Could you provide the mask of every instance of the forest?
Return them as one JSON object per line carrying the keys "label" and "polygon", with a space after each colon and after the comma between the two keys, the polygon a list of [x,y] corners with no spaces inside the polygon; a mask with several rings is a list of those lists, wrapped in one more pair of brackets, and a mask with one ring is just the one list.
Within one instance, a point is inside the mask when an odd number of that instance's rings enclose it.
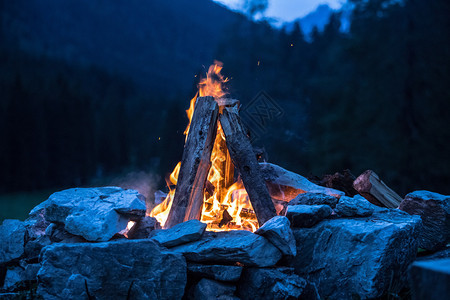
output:
{"label": "forest", "polygon": [[[0,45],[0,193],[7,193],[110,183],[114,178],[141,171],[154,175],[153,187],[164,187],[164,178],[181,158],[184,140],[183,131],[188,122],[184,112],[195,93],[198,80],[214,58],[224,63],[224,74],[229,77],[228,88],[230,96],[240,99],[243,111],[258,93],[264,91],[282,110],[282,116],[270,120],[254,140],[255,146],[264,147],[269,161],[306,176],[320,176],[348,169],[356,176],[367,169],[372,169],[390,186],[402,196],[413,190],[425,189],[445,194],[450,194],[450,132],[449,128],[450,98],[450,2],[446,0],[349,0],[353,6],[349,31],[342,31],[339,12],[332,15],[323,31],[314,28],[311,35],[305,35],[297,23],[292,30],[274,28],[264,18],[254,22],[243,16],[229,17],[201,62],[189,71],[193,74],[179,83],[184,89],[170,88],[177,85],[177,80],[167,82],[173,63],[170,52],[158,51],[159,64],[140,66],[151,70],[151,74],[161,72],[165,77],[155,76],[150,88],[142,88],[142,81],[111,68],[43,52],[14,37],[16,30],[5,11],[6,1],[0,1],[2,41]],[[192,52],[207,42],[194,40],[182,43],[178,50]],[[184,31],[169,31],[160,23],[160,31],[178,41]],[[167,14],[176,22],[183,8]],[[162,47],[157,40],[150,40],[149,47]],[[187,27],[184,23],[173,23],[172,27]],[[196,61],[202,60],[200,53]]]}

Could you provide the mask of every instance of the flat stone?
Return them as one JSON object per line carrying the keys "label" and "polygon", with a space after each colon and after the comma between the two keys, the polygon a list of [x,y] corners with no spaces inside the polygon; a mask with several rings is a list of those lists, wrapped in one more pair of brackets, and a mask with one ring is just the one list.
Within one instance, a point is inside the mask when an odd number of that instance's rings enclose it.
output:
{"label": "flat stone", "polygon": [[397,293],[406,286],[407,268],[414,261],[417,251],[417,236],[421,226],[421,219],[417,216],[411,216],[401,211],[394,209],[387,209],[375,213],[371,216],[366,218],[341,218],[324,220],[312,228],[293,229],[293,232],[297,242],[297,255],[292,261],[292,265],[295,269],[297,274],[316,284],[321,297],[333,299],[351,299],[355,297],[362,299],[375,298],[386,296],[388,292]]}
{"label": "flat stone", "polygon": [[328,195],[320,193],[313,193],[307,192],[309,193],[304,193],[300,194],[289,202],[288,205],[327,205],[333,208],[335,208],[337,203],[338,203],[339,199],[333,196]]}
{"label": "flat stone", "polygon": [[373,214],[375,210],[375,205],[371,203],[363,197],[359,195],[355,195],[355,196],[351,198],[346,196],[341,197],[334,210],[337,215],[343,217],[367,217]]}
{"label": "flat stone", "polygon": [[423,249],[434,251],[444,248],[450,241],[450,196],[447,196],[432,192],[426,191],[416,191],[406,195],[405,199],[400,204],[399,209],[407,212],[412,215],[419,215],[422,219],[423,225],[423,229],[419,236],[419,247]]}
{"label": "flat stone", "polygon": [[47,221],[52,222],[65,224],[65,229],[72,234],[81,236],[89,241],[107,241],[117,233],[125,229],[129,221],[134,219],[134,216],[143,216],[146,210],[144,197],[134,190],[127,190],[117,187],[102,187],[98,188],[77,188],[60,191],[53,194],[45,201],[33,209],[29,215],[33,215],[44,208],[44,216]]}
{"label": "flat stone", "polygon": [[170,249],[176,253],[182,253],[188,261],[204,263],[232,264],[238,262],[248,266],[254,266],[265,267],[274,265],[279,261],[282,256],[281,252],[265,238],[248,231],[238,230],[239,231],[217,232],[205,232],[201,240],[178,246]]}
{"label": "flat stone", "polygon": [[205,230],[207,225],[197,220],[190,220],[176,225],[171,228],[158,230],[152,232],[149,238],[159,242],[162,245],[166,247],[172,247],[190,242],[199,240],[202,236]]}
{"label": "flat stone", "polygon": [[18,220],[10,219],[5,219],[0,227],[0,264],[7,263],[14,260],[19,259],[24,253],[24,246],[25,236],[26,230],[24,222]]}
{"label": "flat stone", "polygon": [[242,273],[243,267],[239,266],[225,265],[206,265],[194,263],[188,263],[187,266],[188,275],[195,277],[208,278],[220,281],[230,282],[234,282],[238,281]]}
{"label": "flat stone", "polygon": [[42,266],[38,274],[38,288],[37,293],[45,299],[87,299],[91,297],[98,299],[182,299],[186,283],[186,263],[183,256],[169,251],[152,240],[124,240],[99,243],[55,244],[48,246],[42,250]]}
{"label": "flat stone", "polygon": [[331,208],[327,205],[289,205],[287,209],[286,216],[289,220],[291,222],[291,226],[296,228],[311,227],[315,225],[324,219],[330,216],[332,212]]}
{"label": "flat stone", "polygon": [[298,174],[294,173],[274,164],[268,163],[260,163],[261,169],[261,173],[267,185],[270,194],[273,199],[285,201],[289,202],[298,195],[304,193],[320,193],[333,196],[338,198],[345,195],[345,193],[335,189],[323,187],[315,184]]}
{"label": "flat stone", "polygon": [[411,265],[410,272],[410,283],[412,299],[450,299],[450,258],[445,259],[433,260],[415,262]]}
{"label": "flat stone", "polygon": [[[293,269],[289,268],[276,268],[272,269],[260,268],[245,268],[238,285],[238,295],[242,300],[249,299],[299,299],[302,295],[307,285],[307,281],[294,273]],[[315,298],[307,298],[311,300]]]}
{"label": "flat stone", "polygon": [[284,216],[275,216],[267,222],[254,233],[259,234],[267,239],[275,246],[280,250],[283,255],[288,256],[294,256],[297,254],[296,249],[296,243],[291,229],[289,220]]}
{"label": "flat stone", "polygon": [[218,299],[222,300],[235,299],[240,299],[236,297],[235,298],[234,294],[237,288],[233,285],[220,282],[205,278],[200,280],[194,289],[194,299]]}

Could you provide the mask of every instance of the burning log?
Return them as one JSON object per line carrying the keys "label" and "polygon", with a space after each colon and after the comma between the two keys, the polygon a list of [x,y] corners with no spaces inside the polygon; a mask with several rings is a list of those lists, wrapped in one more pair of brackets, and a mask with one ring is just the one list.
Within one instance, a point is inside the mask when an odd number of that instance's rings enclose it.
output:
{"label": "burning log", "polygon": [[184,148],[178,179],[173,201],[165,226],[169,228],[181,222],[193,219],[200,219],[203,202],[203,197],[206,179],[211,165],[210,159],[217,128],[217,121],[219,109],[217,104],[213,97],[199,97],[196,101],[195,109],[193,114],[190,128]]}
{"label": "burning log", "polygon": [[390,208],[397,208],[402,200],[400,196],[386,185],[383,181],[381,181],[377,174],[371,170],[368,170],[363,173],[354,181],[353,185],[356,190],[366,199],[373,204],[380,206],[384,206]]}
{"label": "burning log", "polygon": [[220,123],[226,138],[226,142],[232,161],[239,172],[260,226],[273,217],[277,215],[266,185],[261,175],[260,168],[255,156],[249,140],[245,133],[238,114],[238,109],[235,107],[228,107],[223,109],[223,113],[219,117]]}

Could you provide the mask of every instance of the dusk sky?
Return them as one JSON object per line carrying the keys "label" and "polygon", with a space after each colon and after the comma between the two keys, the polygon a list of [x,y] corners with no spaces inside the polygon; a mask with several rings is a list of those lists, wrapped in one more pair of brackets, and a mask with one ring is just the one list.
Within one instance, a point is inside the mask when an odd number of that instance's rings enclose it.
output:
{"label": "dusk sky", "polygon": [[[267,18],[268,17],[279,19],[281,21],[292,21],[300,17],[304,16],[310,12],[315,10],[318,5],[323,4],[328,4],[331,8],[336,9],[340,8],[345,1],[346,0],[269,0],[269,6],[265,14]],[[239,9],[243,0],[214,0],[224,4],[233,9]]]}

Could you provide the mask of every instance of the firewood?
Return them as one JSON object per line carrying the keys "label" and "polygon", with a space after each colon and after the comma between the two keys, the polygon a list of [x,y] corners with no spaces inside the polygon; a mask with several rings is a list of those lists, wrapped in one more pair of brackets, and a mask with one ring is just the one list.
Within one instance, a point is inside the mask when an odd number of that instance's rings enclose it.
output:
{"label": "firewood", "polygon": [[193,219],[200,219],[203,201],[205,183],[211,165],[210,158],[217,127],[217,123],[219,108],[213,97],[199,97],[196,102],[187,139],[184,148],[177,184],[171,209],[164,227],[169,228],[181,222]]}
{"label": "firewood", "polygon": [[384,206],[390,208],[397,208],[402,200],[400,196],[386,185],[378,176],[373,170],[368,170],[364,172],[354,181],[353,186],[360,194],[370,202],[376,205],[380,206]]}
{"label": "firewood", "polygon": [[226,138],[226,142],[232,161],[239,172],[260,226],[276,215],[276,211],[265,183],[261,175],[260,167],[253,152],[252,147],[239,118],[237,107],[228,107],[223,109],[223,113],[218,117]]}

